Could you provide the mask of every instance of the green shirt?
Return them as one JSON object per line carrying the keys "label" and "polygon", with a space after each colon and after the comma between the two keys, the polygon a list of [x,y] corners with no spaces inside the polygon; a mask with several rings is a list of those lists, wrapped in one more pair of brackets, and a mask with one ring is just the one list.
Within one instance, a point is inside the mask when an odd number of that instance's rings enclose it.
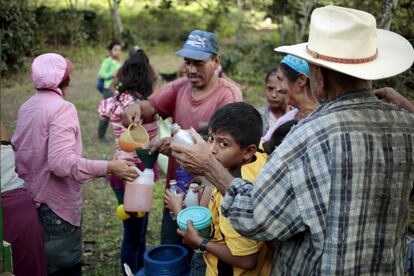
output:
{"label": "green shirt", "polygon": [[121,66],[121,64],[119,60],[114,59],[110,56],[106,57],[108,58],[105,58],[101,65],[98,75],[100,78],[104,79],[104,87],[105,89],[109,88],[112,82],[113,78],[113,74],[119,70]]}

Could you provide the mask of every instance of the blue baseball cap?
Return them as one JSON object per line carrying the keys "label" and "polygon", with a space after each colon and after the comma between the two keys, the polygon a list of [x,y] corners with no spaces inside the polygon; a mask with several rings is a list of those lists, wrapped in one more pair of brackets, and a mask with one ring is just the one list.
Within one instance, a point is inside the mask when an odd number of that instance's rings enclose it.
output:
{"label": "blue baseball cap", "polygon": [[287,55],[282,59],[281,63],[283,63],[287,65],[292,69],[298,72],[299,73],[305,74],[308,78],[309,74],[309,67],[307,62],[301,59],[291,55]]}
{"label": "blue baseball cap", "polygon": [[177,51],[176,55],[186,58],[197,60],[205,60],[209,58],[212,54],[217,54],[219,50],[218,45],[218,40],[217,36],[213,33],[208,32],[199,30],[193,30],[188,37],[181,50]]}

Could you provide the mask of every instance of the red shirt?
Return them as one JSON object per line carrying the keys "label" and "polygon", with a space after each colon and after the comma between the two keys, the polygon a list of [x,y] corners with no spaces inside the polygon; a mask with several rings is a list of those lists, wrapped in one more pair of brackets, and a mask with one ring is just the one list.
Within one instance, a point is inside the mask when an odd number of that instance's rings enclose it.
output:
{"label": "red shirt", "polygon": [[[188,129],[192,127],[196,130],[201,127],[207,126],[210,119],[214,112],[223,106],[230,103],[242,101],[242,93],[238,87],[224,79],[220,78],[216,89],[207,96],[198,100],[194,100],[192,96],[192,83],[186,78],[180,78],[164,86],[157,92],[151,95],[149,98],[150,103],[163,118],[172,117],[173,122],[177,123],[184,129]],[[175,171],[178,165],[174,159],[170,156],[167,174],[167,188],[169,184],[169,180],[175,178]]]}

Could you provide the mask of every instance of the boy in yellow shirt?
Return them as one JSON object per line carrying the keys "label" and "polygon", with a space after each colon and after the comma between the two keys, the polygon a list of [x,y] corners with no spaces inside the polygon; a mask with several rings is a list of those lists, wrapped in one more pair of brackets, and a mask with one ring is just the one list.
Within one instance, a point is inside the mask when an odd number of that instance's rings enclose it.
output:
{"label": "boy in yellow shirt", "polygon": [[[223,197],[214,187],[209,204],[209,208],[212,214],[212,229],[209,240],[202,238],[190,222],[187,231],[178,231],[183,238],[184,243],[192,248],[204,251],[204,259],[207,266],[206,275],[225,275],[244,276],[248,275],[255,276],[259,275],[264,276],[269,275],[272,261],[272,253],[263,242],[256,241],[245,238],[235,231],[228,220],[221,213],[221,201]],[[267,155],[258,151],[258,147],[262,133],[262,121],[260,115],[254,107],[246,103],[239,102],[226,105],[214,113],[209,123],[209,136],[208,143],[214,156],[236,177],[241,177],[248,180],[253,181],[266,161]]]}

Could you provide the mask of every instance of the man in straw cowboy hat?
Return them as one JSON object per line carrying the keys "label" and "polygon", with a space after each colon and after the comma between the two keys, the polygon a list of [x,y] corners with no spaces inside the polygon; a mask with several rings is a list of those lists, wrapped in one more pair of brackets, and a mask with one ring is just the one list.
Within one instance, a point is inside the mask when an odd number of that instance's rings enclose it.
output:
{"label": "man in straw cowboy hat", "polygon": [[414,115],[397,107],[380,102],[371,91],[371,80],[394,76],[409,68],[413,62],[414,50],[407,40],[395,33],[376,29],[375,19],[371,14],[357,10],[333,6],[317,8],[312,13],[308,43],[276,48],[277,51],[291,54],[308,61],[310,68],[309,78],[312,91],[321,104],[317,110],[293,128],[281,145],[274,152],[253,185],[245,180],[231,177],[209,153],[208,146],[194,133],[197,143],[194,147],[172,144],[173,154],[186,171],[205,175],[225,196],[222,202],[222,211],[239,233],[252,239],[274,241],[276,249],[273,261],[272,275],[359,275],[364,274],[399,275],[403,274],[403,262],[408,213],[409,196],[414,177]]}

